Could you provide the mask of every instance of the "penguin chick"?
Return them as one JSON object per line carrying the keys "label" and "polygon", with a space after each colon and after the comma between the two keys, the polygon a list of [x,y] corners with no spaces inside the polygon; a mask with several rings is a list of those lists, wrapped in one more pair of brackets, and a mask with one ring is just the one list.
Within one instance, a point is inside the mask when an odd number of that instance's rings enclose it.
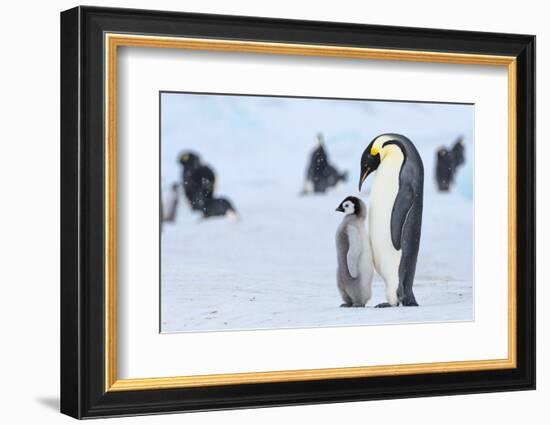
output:
{"label": "penguin chick", "polygon": [[345,216],[336,233],[336,244],[338,265],[337,270],[337,286],[344,302],[340,307],[364,307],[371,297],[373,270],[372,257],[368,235],[365,227],[366,211],[366,205],[358,197],[347,196],[336,209],[336,211],[343,212]]}

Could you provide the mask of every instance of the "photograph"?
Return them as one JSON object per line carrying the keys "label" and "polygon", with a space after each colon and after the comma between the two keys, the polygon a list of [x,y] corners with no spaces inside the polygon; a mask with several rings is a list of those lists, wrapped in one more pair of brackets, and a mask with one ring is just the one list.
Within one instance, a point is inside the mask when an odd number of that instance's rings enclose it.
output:
{"label": "photograph", "polygon": [[350,99],[242,94],[161,91],[159,95],[160,143],[159,209],[160,267],[160,333],[257,330],[474,321],[474,218],[475,104],[422,102],[411,99]]}
{"label": "photograph", "polygon": [[[51,379],[38,374],[40,383],[55,382],[60,413],[79,419],[212,411],[246,409],[252,421],[273,408],[328,404],[344,408],[334,418],[362,416],[346,410],[367,404],[369,418],[387,418],[387,400],[426,423],[424,396],[435,406],[433,417],[439,420],[450,408],[439,404],[450,396],[479,404],[491,400],[505,422],[526,409],[513,409],[530,398],[530,409],[545,396],[535,391],[537,378],[536,239],[536,51],[538,22],[526,27],[517,10],[499,10],[499,20],[489,19],[489,11],[473,14],[466,8],[431,19],[415,17],[408,8],[393,8],[387,16],[335,6],[333,13],[323,15],[295,3],[286,11],[256,17],[257,10],[221,9],[156,10],[80,5],[63,11],[51,32],[61,59],[57,84],[41,84],[46,91],[60,86],[60,121],[37,114],[39,122],[59,126],[61,150],[44,145],[42,155],[9,155],[15,165],[18,159],[36,159],[54,170],[61,188],[60,216],[60,262],[50,261],[60,273],[60,291],[42,291],[59,297],[42,305],[60,305],[55,336],[39,332],[59,345],[43,363]],[[513,391],[522,391],[520,403],[501,403]],[[20,85],[15,85],[15,106],[22,104]],[[16,140],[25,126],[18,125],[10,140]],[[57,162],[43,159],[52,152],[60,156]],[[27,398],[15,408],[27,412]],[[457,412],[477,412],[464,404]],[[177,415],[166,415],[164,421],[180,420]],[[14,186],[20,192],[32,184]],[[48,93],[35,98],[50,101]]]}

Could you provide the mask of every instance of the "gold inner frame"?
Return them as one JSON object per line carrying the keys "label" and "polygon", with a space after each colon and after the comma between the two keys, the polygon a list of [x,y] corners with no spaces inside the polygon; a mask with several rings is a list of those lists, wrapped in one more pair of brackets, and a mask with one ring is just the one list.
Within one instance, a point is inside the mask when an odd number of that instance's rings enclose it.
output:
{"label": "gold inner frame", "polygon": [[[516,58],[512,56],[502,56],[453,53],[298,44],[136,35],[105,33],[105,41],[105,188],[105,377],[105,391],[119,391],[244,384],[380,376],[491,370],[516,368],[516,355],[516,259],[517,245],[516,220]],[[117,67],[117,49],[120,46],[241,52],[269,54],[335,57],[362,59],[500,66],[507,67],[508,77],[508,358],[502,359],[372,366],[257,372],[129,379],[118,379],[116,370],[117,354],[116,293],[117,261],[116,222],[117,200],[116,191],[117,183],[116,179]]]}

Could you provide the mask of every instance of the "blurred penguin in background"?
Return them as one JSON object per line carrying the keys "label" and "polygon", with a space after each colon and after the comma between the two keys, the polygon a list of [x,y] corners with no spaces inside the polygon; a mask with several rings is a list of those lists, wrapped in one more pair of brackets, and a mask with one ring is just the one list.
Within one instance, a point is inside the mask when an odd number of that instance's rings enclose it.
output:
{"label": "blurred penguin in background", "polygon": [[203,218],[220,217],[224,217],[231,218],[237,220],[239,219],[238,215],[231,201],[226,198],[219,198],[213,197],[206,200],[204,206],[201,211],[203,215]]}
{"label": "blurred penguin in background", "polygon": [[162,212],[163,222],[168,222],[172,223],[176,221],[177,208],[179,203],[179,194],[180,184],[174,182],[170,187],[169,192],[162,207]]}
{"label": "blurred penguin in background", "polygon": [[317,136],[317,143],[315,149],[311,152],[309,164],[307,168],[306,179],[302,194],[315,193],[324,193],[330,188],[335,186],[340,182],[345,182],[347,179],[347,172],[340,173],[329,161],[327,152],[325,146],[323,135],[320,132]]}
{"label": "blurred penguin in background", "polygon": [[441,147],[436,154],[436,179],[438,190],[441,192],[449,192],[453,185],[458,168],[465,162],[465,149],[462,137],[460,137],[451,148]]}
{"label": "blurred penguin in background", "polygon": [[450,188],[453,178],[453,163],[451,151],[444,147],[438,149],[436,156],[436,179],[438,190],[441,192],[448,192]]}
{"label": "blurred penguin in background", "polygon": [[183,152],[179,157],[179,163],[183,166],[182,178],[182,182],[184,193],[190,205],[193,210],[203,210],[206,199],[212,198],[215,184],[215,175],[212,169],[208,166],[202,164],[199,156],[192,152]]}
{"label": "blurred penguin in background", "polygon": [[465,149],[462,136],[455,141],[455,142],[451,150],[454,158],[455,165],[455,169],[464,164],[465,162]]}
{"label": "blurred penguin in background", "polygon": [[203,218],[220,217],[224,216],[238,218],[236,210],[229,199],[222,197],[215,197],[214,191],[216,180],[214,172],[210,167],[203,164],[198,154],[191,152],[184,152],[179,156],[179,161],[183,168],[183,185],[184,193],[190,204],[192,210],[201,211]]}

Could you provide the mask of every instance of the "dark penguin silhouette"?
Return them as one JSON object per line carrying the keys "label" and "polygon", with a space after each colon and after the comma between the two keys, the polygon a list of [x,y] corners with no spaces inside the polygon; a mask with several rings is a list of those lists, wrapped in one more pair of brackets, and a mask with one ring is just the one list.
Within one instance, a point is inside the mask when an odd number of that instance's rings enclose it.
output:
{"label": "dark penguin silhouette", "polygon": [[179,158],[179,163],[183,166],[182,181],[184,193],[193,210],[202,210],[205,204],[206,199],[212,198],[215,184],[215,174],[211,168],[202,164],[199,156],[192,152],[183,152]]}
{"label": "dark penguin silhouette", "polygon": [[407,137],[396,134],[382,134],[372,140],[363,153],[361,160],[359,190],[368,176],[375,171],[369,199],[368,225],[374,265],[379,275],[384,279],[387,303],[380,303],[377,307],[392,307],[401,304],[405,306],[418,306],[413,291],[413,286],[420,241],[422,221],[424,172],[422,159],[414,145]]}
{"label": "dark penguin silhouette", "polygon": [[455,142],[451,150],[453,154],[455,163],[455,168],[465,163],[465,149],[462,136]]}
{"label": "dark penguin silhouette", "polygon": [[438,190],[442,192],[446,192],[449,191],[453,177],[453,162],[451,153],[446,147],[442,147],[437,150],[436,156],[436,178]]}
{"label": "dark penguin silhouette", "polygon": [[170,188],[170,193],[168,198],[166,201],[166,206],[162,208],[163,214],[163,222],[176,222],[176,217],[177,209],[179,202],[179,189],[180,185],[177,183],[173,183]]}
{"label": "dark penguin silhouette", "polygon": [[201,163],[200,157],[196,154],[192,152],[185,152],[180,155],[179,160],[183,167],[183,186],[185,195],[189,202],[192,209],[202,213],[203,218],[217,217],[221,216],[232,215],[237,216],[236,210],[230,200],[226,198],[214,196],[215,178],[214,171],[209,167]]}
{"label": "dark penguin silhouette", "polygon": [[318,144],[311,154],[309,164],[307,169],[305,186],[302,194],[313,192],[316,193],[324,193],[330,188],[335,186],[341,181],[347,181],[347,172],[340,173],[329,161],[322,134],[317,134],[317,140]]}
{"label": "dark penguin silhouette", "polygon": [[205,200],[204,206],[201,210],[204,219],[205,218],[224,216],[231,216],[238,217],[237,213],[231,202],[226,198],[216,198],[212,197]]}
{"label": "dark penguin silhouette", "polygon": [[436,154],[436,179],[438,190],[441,192],[448,192],[452,187],[458,169],[465,161],[465,150],[462,138],[459,138],[450,149],[443,147],[439,149]]}

